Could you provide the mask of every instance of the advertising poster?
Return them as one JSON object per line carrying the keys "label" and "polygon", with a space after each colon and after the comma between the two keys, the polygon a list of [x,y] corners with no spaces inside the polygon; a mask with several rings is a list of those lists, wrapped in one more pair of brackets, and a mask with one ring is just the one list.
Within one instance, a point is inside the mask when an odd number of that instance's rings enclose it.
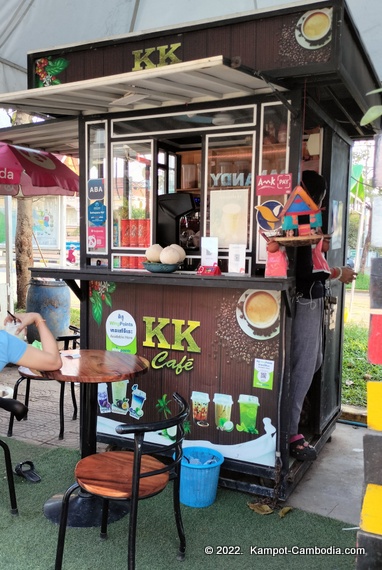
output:
{"label": "advertising poster", "polygon": [[87,183],[87,196],[88,200],[87,211],[87,251],[103,253],[107,250],[107,240],[106,225],[107,213],[104,179],[89,179]]}
{"label": "advertising poster", "polygon": [[[280,292],[251,289],[203,289],[187,287],[169,288],[144,284],[103,283],[91,282],[92,291],[100,292],[98,301],[93,304],[95,326],[90,328],[90,343],[96,347],[98,326],[106,331],[106,345],[109,350],[123,350],[131,348],[150,362],[149,371],[136,382],[114,383],[100,387],[97,432],[104,437],[110,435],[116,437],[115,428],[120,422],[153,421],[162,419],[176,412],[171,396],[176,390],[189,402],[190,409],[185,446],[200,445],[218,450],[227,458],[274,467],[277,431],[279,420],[277,406],[280,377]],[[169,435],[157,433],[149,441],[158,442]],[[107,303],[101,299],[107,294]],[[212,304],[217,311],[209,310]]]}
{"label": "advertising poster", "polygon": [[230,244],[247,244],[248,238],[248,189],[236,189],[228,190],[213,190],[210,194],[210,235],[218,237],[219,248],[228,248]]}

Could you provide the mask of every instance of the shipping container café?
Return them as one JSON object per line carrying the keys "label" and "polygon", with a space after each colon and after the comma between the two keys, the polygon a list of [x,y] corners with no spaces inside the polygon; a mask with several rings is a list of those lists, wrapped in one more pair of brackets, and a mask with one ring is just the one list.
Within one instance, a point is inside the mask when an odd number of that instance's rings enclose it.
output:
{"label": "shipping container caf\u00e9", "polygon": [[[32,268],[32,277],[63,279],[81,300],[81,347],[134,352],[150,360],[150,371],[135,384],[126,384],[123,395],[115,398],[110,385],[106,387],[109,406],[98,408],[97,440],[127,447],[129,442],[114,432],[120,422],[158,419],[168,397],[175,389],[190,401],[191,413],[186,445],[200,445],[216,449],[225,455],[220,485],[285,500],[310,465],[290,459],[288,451],[289,427],[290,335],[294,314],[294,245],[287,247],[289,262],[287,277],[265,277],[267,235],[275,235],[280,228],[279,215],[306,168],[324,174],[329,186],[323,209],[323,230],[332,234],[332,246],[328,256],[329,266],[343,266],[346,256],[348,193],[352,141],[373,136],[379,125],[360,127],[360,119],[371,104],[380,104],[379,94],[366,96],[380,84],[344,0],[317,3],[201,23],[28,54],[28,90],[0,95],[0,105],[44,115],[46,122],[2,130],[1,140],[80,157],[80,268]],[[326,318],[324,362],[309,391],[301,429],[318,453],[331,436],[340,412],[343,287],[338,281],[331,282],[332,301]],[[188,256],[173,273],[152,273],[144,268],[146,250],[153,244],[182,246]],[[255,299],[263,311],[262,322],[251,320],[247,299]]]}

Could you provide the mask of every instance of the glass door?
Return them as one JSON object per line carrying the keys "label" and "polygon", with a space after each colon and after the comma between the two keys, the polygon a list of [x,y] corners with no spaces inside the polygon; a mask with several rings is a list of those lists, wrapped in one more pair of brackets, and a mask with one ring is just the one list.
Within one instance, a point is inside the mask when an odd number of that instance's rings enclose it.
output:
{"label": "glass door", "polygon": [[138,141],[126,143],[116,143],[112,145],[112,194],[113,234],[112,241],[114,250],[118,249],[123,250],[123,254],[113,254],[113,268],[137,269],[144,268],[141,264],[145,259],[144,252],[151,242],[152,202],[152,158],[153,154],[152,141]]}
{"label": "glass door", "polygon": [[[205,182],[206,194],[204,214],[204,235],[218,238],[219,257],[224,251],[222,258],[226,257],[231,245],[242,244],[247,252],[251,251],[252,240],[253,210],[253,180],[252,173],[254,169],[254,132],[235,135],[228,134],[207,137],[207,166],[205,174],[206,178]],[[228,270],[224,265],[223,269]]]}

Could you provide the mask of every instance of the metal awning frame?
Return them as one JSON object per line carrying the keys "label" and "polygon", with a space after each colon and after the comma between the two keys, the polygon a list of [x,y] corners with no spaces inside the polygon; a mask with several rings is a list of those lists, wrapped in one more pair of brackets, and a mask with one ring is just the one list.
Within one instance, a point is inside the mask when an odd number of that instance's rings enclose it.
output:
{"label": "metal awning frame", "polygon": [[208,58],[137,71],[33,89],[0,95],[0,106],[12,107],[31,113],[65,116],[91,115],[161,107],[224,100],[272,92],[271,85],[254,71],[239,67],[233,67],[222,55]]}

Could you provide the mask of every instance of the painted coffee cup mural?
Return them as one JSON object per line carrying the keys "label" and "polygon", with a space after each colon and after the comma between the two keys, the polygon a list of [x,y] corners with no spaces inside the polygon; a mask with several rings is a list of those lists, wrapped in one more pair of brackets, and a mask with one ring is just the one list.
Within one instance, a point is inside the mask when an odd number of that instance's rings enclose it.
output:
{"label": "painted coffee cup mural", "polygon": [[270,339],[279,334],[280,330],[279,324],[280,306],[280,292],[275,291],[257,290],[248,289],[241,296],[237,304],[236,313],[237,321],[241,329],[250,337],[260,340]]}
{"label": "painted coffee cup mural", "polygon": [[303,14],[298,21],[295,32],[295,36],[297,41],[303,48],[313,50],[322,47],[331,41],[332,37],[332,9],[330,8],[311,10]]}

